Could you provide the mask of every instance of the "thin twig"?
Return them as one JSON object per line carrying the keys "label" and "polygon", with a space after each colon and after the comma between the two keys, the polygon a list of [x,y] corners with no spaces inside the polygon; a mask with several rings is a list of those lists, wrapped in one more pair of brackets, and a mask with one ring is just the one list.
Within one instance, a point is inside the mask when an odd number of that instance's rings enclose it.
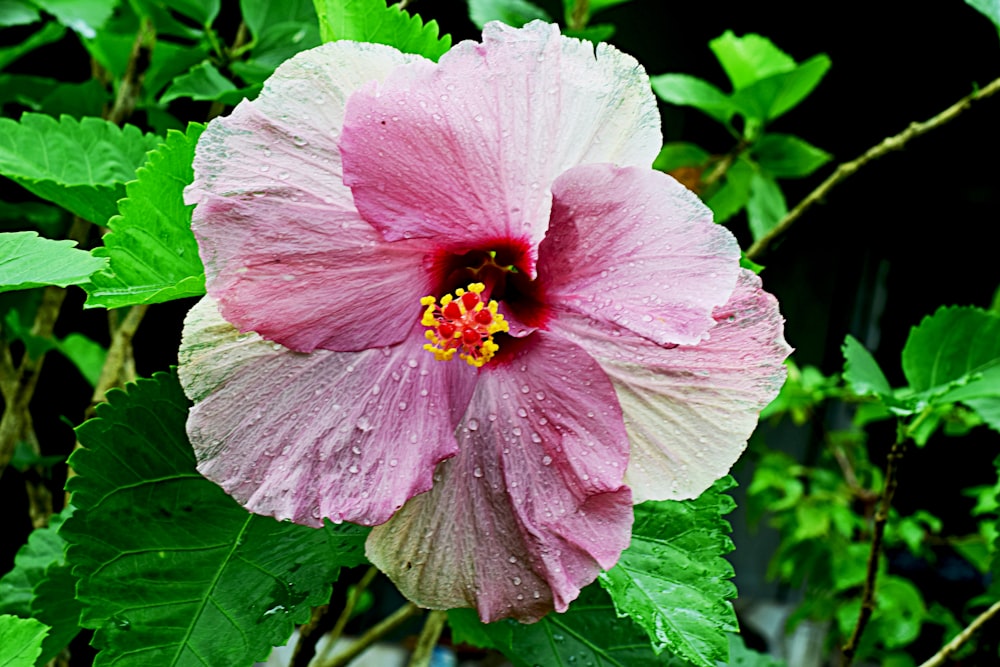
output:
{"label": "thin twig", "polygon": [[429,667],[435,646],[436,646],[447,619],[447,612],[439,610],[434,610],[429,613],[410,660],[408,667]]}
{"label": "thin twig", "polygon": [[342,653],[332,658],[329,662],[321,663],[321,667],[345,667],[373,644],[398,628],[415,615],[421,612],[421,608],[411,602],[408,602],[391,615],[367,631]]}
{"label": "thin twig", "polygon": [[954,638],[946,645],[929,659],[920,665],[920,667],[938,667],[943,664],[951,655],[958,651],[965,642],[987,622],[1000,612],[1000,601],[998,601],[975,619]]}
{"label": "thin twig", "polygon": [[575,0],[567,18],[567,24],[570,29],[575,30],[581,30],[586,27],[587,22],[589,18],[589,0]]}
{"label": "thin twig", "polygon": [[124,75],[119,85],[115,101],[113,106],[106,116],[107,120],[119,126],[131,116],[140,93],[143,77],[150,62],[152,49],[155,42],[155,29],[150,19],[143,18],[135,38]]}
{"label": "thin twig", "polygon": [[890,450],[887,462],[884,487],[879,506],[874,518],[873,535],[867,565],[867,569],[859,614],[851,637],[842,648],[841,667],[849,667],[852,663],[863,633],[875,609],[875,591],[879,561],[885,528],[890,511],[892,499],[898,484],[897,475],[899,464],[905,453],[906,438],[901,434]]}
{"label": "thin twig", "polygon": [[932,118],[924,122],[913,122],[902,132],[894,136],[886,138],[856,159],[842,164],[819,186],[808,195],[766,234],[755,242],[746,252],[746,257],[756,262],[772,242],[787,231],[810,207],[824,198],[832,188],[856,172],[868,163],[894,150],[900,150],[911,140],[947,123],[968,109],[973,103],[991,96],[1000,90],[1000,77],[979,90],[965,97]]}
{"label": "thin twig", "polygon": [[[344,607],[337,619],[333,628],[327,635],[328,639],[324,649],[319,658],[320,662],[326,660],[343,633],[345,627],[352,616],[356,607],[364,592],[371,583],[379,571],[376,567],[371,566],[357,583],[352,587],[345,601]],[[304,637],[300,632],[300,639],[296,647],[289,667],[297,667],[296,660],[300,652],[306,650],[303,644]],[[315,653],[315,643],[318,637],[312,639],[313,647],[313,653]],[[308,660],[303,664],[308,665]]]}

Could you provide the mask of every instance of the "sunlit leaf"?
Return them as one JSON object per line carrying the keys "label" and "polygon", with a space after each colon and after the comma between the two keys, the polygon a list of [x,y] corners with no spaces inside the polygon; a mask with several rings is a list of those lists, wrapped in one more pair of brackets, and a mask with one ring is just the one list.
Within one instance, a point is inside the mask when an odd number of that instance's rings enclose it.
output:
{"label": "sunlit leaf", "polygon": [[3,614],[0,618],[0,667],[34,667],[36,660],[40,654],[42,642],[47,633],[49,628],[37,620],[29,618],[21,618]]}
{"label": "sunlit leaf", "polygon": [[87,282],[92,274],[107,266],[107,260],[94,257],[86,251],[75,249],[76,242],[71,240],[52,240],[39,237],[36,232],[22,232],[0,233],[0,292],[50,285],[65,286]]}
{"label": "sunlit leaf", "polygon": [[404,52],[421,55],[435,61],[451,47],[451,35],[438,36],[438,25],[436,21],[423,22],[419,15],[410,15],[397,4],[386,6],[385,0],[314,0],[317,14],[320,21],[320,34],[324,42],[340,40],[351,40],[387,44]]}
{"label": "sunlit leaf", "polygon": [[760,80],[775,74],[791,71],[796,65],[795,61],[765,37],[751,33],[738,38],[731,30],[709,42],[709,46],[723,67],[735,90],[744,88]]}
{"label": "sunlit leaf", "polygon": [[192,162],[195,144],[205,126],[191,124],[186,134],[172,130],[163,146],[150,154],[148,163],[137,172],[137,180],[127,185],[127,198],[118,203],[121,214],[108,221],[111,233],[104,236],[104,247],[96,249],[93,254],[111,259],[108,269],[95,274],[84,288],[88,293],[87,305],[111,308],[148,303],[155,303],[204,293],[204,276],[196,242],[190,228],[192,207],[183,202],[183,188],[193,180]]}
{"label": "sunlit leaf", "polygon": [[528,0],[469,0],[469,12],[470,20],[481,30],[485,24],[491,21],[498,21],[516,27],[520,27],[533,20],[553,21],[545,10]]}
{"label": "sunlit leaf", "polygon": [[683,74],[665,74],[651,77],[650,81],[657,96],[664,101],[673,104],[695,107],[716,120],[725,123],[731,118],[735,110],[729,96],[707,81],[691,76]]}
{"label": "sunlit leaf", "polygon": [[38,7],[53,15],[60,23],[73,30],[86,38],[92,38],[110,17],[120,0],[34,0]]}
{"label": "sunlit leaf", "polygon": [[0,26],[9,26],[30,24],[41,19],[37,6],[27,0],[4,0],[0,5]]}
{"label": "sunlit leaf", "polygon": [[749,226],[755,242],[766,234],[788,213],[787,203],[780,187],[772,176],[755,169],[750,180],[750,195],[746,206]]}
{"label": "sunlit leaf", "polygon": [[886,377],[869,351],[853,336],[847,335],[842,350],[845,360],[844,379],[858,395],[867,395],[886,396],[892,393],[892,389]]}
{"label": "sunlit leaf", "polygon": [[219,71],[211,62],[206,60],[199,64],[183,75],[177,77],[160,98],[160,103],[166,103],[179,98],[188,98],[199,101],[219,101],[225,104],[234,105],[249,95],[256,92],[256,88],[250,89],[238,89],[236,85],[224,76]]}
{"label": "sunlit leaf", "polygon": [[701,667],[715,667],[717,661],[728,660],[728,633],[738,630],[735,614],[730,600],[736,596],[736,589],[729,580],[733,574],[732,566],[722,557],[734,548],[729,537],[730,526],[722,517],[736,506],[724,491],[736,484],[727,476],[695,500],[648,502],[636,506],[631,543],[614,567],[600,576],[600,582],[609,593],[619,614],[627,615],[647,632],[654,648],[658,651],[665,649]]}
{"label": "sunlit leaf", "polygon": [[967,4],[971,6],[980,12],[988,18],[1000,29],[1000,0],[965,0]]}
{"label": "sunlit leaf", "polygon": [[789,71],[775,74],[759,80],[735,92],[732,97],[732,102],[746,117],[756,119],[763,122],[774,120],[799,104],[819,83],[832,65],[828,56],[822,54],[813,57]]}
{"label": "sunlit leaf", "polygon": [[111,390],[96,417],[76,429],[82,446],[70,459],[77,474],[67,485],[77,509],[59,532],[69,544],[67,559],[79,579],[78,596],[85,608],[80,623],[95,630],[93,644],[101,651],[94,665],[141,666],[247,665],[264,658],[272,646],[284,643],[296,625],[309,619],[309,608],[327,601],[339,568],[363,562],[363,543],[369,529],[346,524],[315,529],[249,513],[219,487],[200,475],[185,431],[188,403],[175,377],[161,373],[128,386],[127,391]]}
{"label": "sunlit leaf", "polygon": [[796,178],[808,176],[831,159],[831,155],[800,138],[792,135],[776,133],[767,133],[753,146],[753,156],[761,168],[776,178]]}

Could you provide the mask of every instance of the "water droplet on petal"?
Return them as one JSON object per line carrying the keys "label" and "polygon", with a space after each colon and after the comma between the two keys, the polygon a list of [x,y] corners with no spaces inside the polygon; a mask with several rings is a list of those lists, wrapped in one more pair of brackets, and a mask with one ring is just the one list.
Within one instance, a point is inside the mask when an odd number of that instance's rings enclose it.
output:
{"label": "water droplet on petal", "polygon": [[479,478],[483,477],[483,472],[481,468],[477,465],[474,469],[473,473],[474,477]]}
{"label": "water droplet on petal", "polygon": [[479,426],[479,422],[474,417],[467,422],[466,427],[470,431],[474,431],[478,430]]}

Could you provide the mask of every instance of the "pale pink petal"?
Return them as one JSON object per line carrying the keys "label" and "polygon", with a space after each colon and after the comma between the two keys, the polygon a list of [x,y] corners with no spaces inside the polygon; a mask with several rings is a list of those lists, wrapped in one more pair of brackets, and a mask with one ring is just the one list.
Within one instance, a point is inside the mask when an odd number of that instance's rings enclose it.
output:
{"label": "pale pink petal", "polygon": [[253,334],[241,334],[223,320],[211,298],[205,298],[187,316],[180,354],[179,374],[186,394],[195,402],[188,419],[188,433],[198,459],[200,472],[223,488],[250,511],[319,527],[323,518],[367,524],[382,523],[408,499],[431,488],[434,465],[458,450],[453,432],[470,395],[477,374],[465,364],[437,362],[421,348],[424,341],[418,331],[394,347],[347,353],[319,351],[308,354],[293,352]]}
{"label": "pale pink petal", "polygon": [[553,330],[573,339],[596,358],[613,382],[622,407],[631,444],[630,461],[625,480],[633,490],[635,501],[694,498],[725,474],[741,454],[757,422],[759,412],[776,396],[785,378],[784,360],[791,350],[783,338],[783,323],[775,299],[761,289],[759,278],[749,271],[743,271],[731,300],[713,313],[717,324],[710,330],[708,339],[697,345],[665,348],[628,332],[568,313],[559,314],[551,323]]}
{"label": "pale pink petal", "polygon": [[560,36],[556,26],[535,22],[519,30],[493,22],[485,28],[482,44],[463,41],[442,57],[437,67],[424,62],[396,69],[381,86],[369,85],[350,99],[341,146],[347,183],[352,187],[359,211],[388,238],[446,237],[454,248],[479,248],[498,238],[524,240],[534,249],[548,225],[551,183],[565,169],[584,162],[611,162],[649,166],[660,147],[659,117],[646,75],[636,60],[604,44],[595,53],[591,44]]}
{"label": "pale pink petal", "polygon": [[739,248],[731,232],[712,222],[710,210],[690,191],[665,174],[653,170],[607,165],[584,165],[565,172],[553,186],[554,200],[550,230],[539,250],[539,278],[544,282],[549,303],[626,328],[659,344],[697,343],[714,324],[712,309],[725,303],[732,292],[738,275]]}
{"label": "pale pink petal", "polygon": [[504,341],[520,349],[507,352],[504,362],[484,368],[458,435],[460,454],[438,466],[433,490],[410,500],[389,522],[374,529],[367,543],[367,555],[414,603],[431,608],[476,607],[484,622],[509,617],[532,622],[554,608],[561,612],[602,569],[610,568],[628,544],[632,519],[631,494],[621,483],[629,448],[612,386],[594,360],[576,346],[540,330],[526,339]]}
{"label": "pale pink petal", "polygon": [[355,211],[350,190],[343,183],[338,143],[347,97],[365,82],[383,79],[392,68],[418,59],[383,45],[333,43],[302,53],[280,66],[255,101],[241,103],[229,117],[214,120],[201,136],[194,159],[195,181],[186,192],[187,202],[196,203],[192,224],[205,265],[208,293],[218,299],[225,317],[242,331],[252,330],[301,352],[316,349],[356,350],[398,342],[408,333],[412,319],[419,316],[419,298],[427,293],[427,280],[420,266],[426,247],[418,244],[390,246]]}

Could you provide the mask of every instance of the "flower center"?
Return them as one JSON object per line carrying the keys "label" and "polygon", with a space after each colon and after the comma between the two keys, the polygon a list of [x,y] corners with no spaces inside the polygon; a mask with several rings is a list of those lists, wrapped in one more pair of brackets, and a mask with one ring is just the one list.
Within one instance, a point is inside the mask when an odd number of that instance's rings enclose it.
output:
{"label": "flower center", "polygon": [[503,316],[497,312],[498,305],[495,300],[484,301],[481,295],[485,288],[484,283],[471,283],[467,290],[460,288],[455,291],[455,296],[448,294],[442,297],[439,305],[435,296],[422,297],[421,304],[426,307],[420,323],[429,328],[425,333],[428,342],[423,348],[434,354],[437,360],[444,361],[452,359],[456,353],[469,364],[478,368],[489,362],[499,348],[493,340],[493,334],[508,331],[509,327]]}

